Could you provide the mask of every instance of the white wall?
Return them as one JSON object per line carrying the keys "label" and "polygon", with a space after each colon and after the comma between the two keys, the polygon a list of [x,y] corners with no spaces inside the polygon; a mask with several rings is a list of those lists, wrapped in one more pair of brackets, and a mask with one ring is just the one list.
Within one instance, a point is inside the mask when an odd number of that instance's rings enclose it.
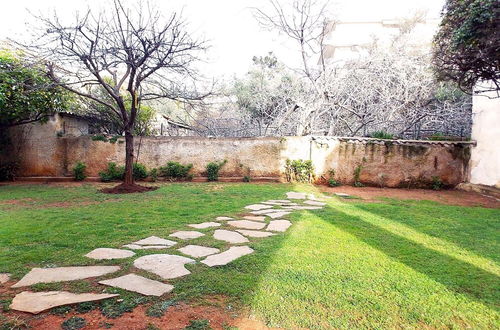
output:
{"label": "white wall", "polygon": [[[477,146],[472,149],[470,165],[470,182],[474,184],[481,184],[500,188],[500,98],[491,99],[485,96],[473,96],[473,114],[472,139],[477,141]],[[497,95],[492,92],[490,96]]]}

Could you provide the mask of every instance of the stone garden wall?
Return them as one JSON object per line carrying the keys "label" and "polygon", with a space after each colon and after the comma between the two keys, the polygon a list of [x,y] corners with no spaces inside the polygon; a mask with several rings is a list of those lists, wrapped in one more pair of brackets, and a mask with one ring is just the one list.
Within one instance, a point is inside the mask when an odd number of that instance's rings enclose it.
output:
{"label": "stone garden wall", "polygon": [[[140,162],[150,168],[162,166],[171,160],[183,163],[192,163],[195,178],[203,177],[207,162],[227,159],[228,163],[221,169],[220,177],[239,180],[247,174],[253,178],[283,180],[286,159],[312,159],[317,180],[325,179],[329,170],[335,169],[335,179],[346,184],[354,183],[354,168],[361,166],[360,181],[369,185],[396,187],[413,187],[427,185],[432,182],[433,177],[439,178],[445,185],[453,186],[467,180],[467,166],[470,156],[471,142],[445,142],[396,140],[392,141],[364,138],[318,137],[282,137],[237,138],[171,137],[136,138],[136,152]],[[108,162],[124,163],[124,142],[120,140],[114,144],[101,141],[93,141],[90,136],[68,137],[60,137],[49,135],[31,134],[20,149],[21,159],[20,177],[63,177],[72,175],[71,169],[78,160],[87,163],[87,172],[90,177],[97,176],[106,166]]]}

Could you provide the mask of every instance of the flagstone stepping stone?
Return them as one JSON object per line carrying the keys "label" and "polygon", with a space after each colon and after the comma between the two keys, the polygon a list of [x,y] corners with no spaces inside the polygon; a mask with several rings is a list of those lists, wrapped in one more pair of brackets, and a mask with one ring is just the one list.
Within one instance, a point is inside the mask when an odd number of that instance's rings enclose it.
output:
{"label": "flagstone stepping stone", "polygon": [[150,237],[134,242],[131,244],[138,245],[164,245],[170,247],[176,244],[177,244],[177,242],[165,239],[155,236],[150,236]]}
{"label": "flagstone stepping stone", "polygon": [[216,218],[217,221],[232,220],[233,220],[233,218],[224,216],[220,216]]}
{"label": "flagstone stepping stone", "polygon": [[270,231],[283,232],[287,230],[291,225],[291,222],[287,220],[275,220],[271,221],[266,229],[266,230]]}
{"label": "flagstone stepping stone", "polygon": [[259,215],[266,214],[274,212],[279,212],[284,211],[281,209],[263,209],[265,210],[251,211],[250,213],[255,215]]}
{"label": "flagstone stepping stone", "polygon": [[342,197],[346,198],[344,197],[350,197],[350,195],[345,193],[335,193],[336,196]]}
{"label": "flagstone stepping stone", "polygon": [[5,283],[9,281],[10,277],[11,274],[9,273],[0,273],[0,284],[1,284]]}
{"label": "flagstone stepping stone", "polygon": [[51,308],[66,305],[107,299],[119,296],[119,294],[102,294],[88,293],[78,294],[62,291],[36,292],[23,291],[15,296],[11,303],[10,308],[14,310],[36,314]]}
{"label": "flagstone stepping stone", "polygon": [[287,192],[287,198],[290,199],[306,199],[306,197],[307,197],[305,193],[293,192]]}
{"label": "flagstone stepping stone", "polygon": [[184,247],[177,250],[181,252],[182,253],[188,255],[192,257],[197,258],[204,257],[213,254],[219,253],[220,251],[219,249],[215,248],[208,247],[196,245],[188,245]]}
{"label": "flagstone stepping stone", "polygon": [[216,222],[202,222],[204,223],[196,224],[189,224],[188,226],[192,227],[193,228],[200,229],[204,229],[213,227],[217,227],[221,226],[221,224]]}
{"label": "flagstone stepping stone", "polygon": [[256,221],[265,221],[266,216],[244,216],[243,218],[247,220]]}
{"label": "flagstone stepping stone", "polygon": [[127,258],[132,256],[136,254],[135,253],[131,251],[118,249],[108,248],[97,248],[90,252],[85,255],[86,257],[98,260],[102,260],[117,259]]}
{"label": "flagstone stepping stone", "polygon": [[322,207],[318,206],[291,206],[287,207],[285,206],[282,208],[286,209],[301,210],[313,210],[322,209]]}
{"label": "flagstone stepping stone", "polygon": [[288,206],[297,205],[299,204],[288,202],[289,203],[273,202],[262,202],[262,204],[277,206]]}
{"label": "flagstone stepping stone", "polygon": [[197,231],[179,231],[169,235],[170,237],[174,237],[185,240],[194,239],[206,235],[202,233]]}
{"label": "flagstone stepping stone", "polygon": [[121,267],[117,266],[78,266],[76,267],[68,267],[46,268],[34,268],[18,282],[11,287],[15,288],[24,286],[28,286],[39,283],[49,283],[66,281],[70,281],[100,276],[118,271]]}
{"label": "flagstone stepping stone", "polygon": [[218,254],[212,255],[201,261],[203,263],[210,267],[216,266],[225,265],[245,255],[252,254],[254,250],[247,246],[239,246],[237,247],[232,247],[228,249],[228,250]]}
{"label": "flagstone stepping stone", "polygon": [[228,221],[228,223],[229,225],[237,228],[250,229],[260,229],[264,228],[266,224],[261,222],[257,222],[246,220],[238,220],[234,221]]}
{"label": "flagstone stepping stone", "polygon": [[280,212],[270,213],[266,214],[266,215],[274,219],[283,217],[284,216],[290,214],[290,212],[285,212],[284,211]]}
{"label": "flagstone stepping stone", "polygon": [[175,255],[161,254],[153,254],[145,256],[139,258],[134,261],[134,267],[144,270],[148,271],[157,275],[164,279],[171,279],[179,277],[192,273],[183,266],[186,264],[192,264],[196,262],[195,260],[185,257]]}
{"label": "flagstone stepping stone", "polygon": [[289,200],[268,200],[267,202],[282,203],[293,203]]}
{"label": "flagstone stepping stone", "polygon": [[218,240],[226,241],[226,242],[235,244],[240,243],[245,243],[250,241],[247,238],[236,232],[227,230],[215,230],[214,233],[213,237]]}
{"label": "flagstone stepping stone", "polygon": [[314,194],[308,194],[307,196],[309,200],[317,200],[317,199]]}
{"label": "flagstone stepping stone", "polygon": [[251,237],[259,238],[272,236],[276,234],[274,234],[269,232],[258,231],[254,230],[238,230],[236,231],[246,236]]}
{"label": "flagstone stepping stone", "polygon": [[107,280],[99,281],[99,284],[115,287],[149,296],[160,296],[173,290],[174,286],[157,281],[153,280],[134,274],[129,274],[116,278]]}
{"label": "flagstone stepping stone", "polygon": [[305,204],[316,206],[322,206],[326,205],[326,203],[312,200],[306,200],[308,201],[304,201],[304,205]]}
{"label": "flagstone stepping stone", "polygon": [[144,245],[129,244],[125,244],[127,245],[123,245],[122,247],[134,250],[138,250],[155,249],[166,249],[170,247],[171,246],[163,245]]}
{"label": "flagstone stepping stone", "polygon": [[245,207],[245,209],[255,210],[254,211],[266,209],[274,207],[270,205],[258,204],[253,204]]}

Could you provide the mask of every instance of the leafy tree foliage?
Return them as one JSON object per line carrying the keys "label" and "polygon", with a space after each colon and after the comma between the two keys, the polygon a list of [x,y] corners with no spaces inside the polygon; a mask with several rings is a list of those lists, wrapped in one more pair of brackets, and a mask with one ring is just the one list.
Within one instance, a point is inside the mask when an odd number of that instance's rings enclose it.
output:
{"label": "leafy tree foliage", "polygon": [[438,78],[442,80],[450,80],[455,82],[464,90],[470,92],[478,82],[489,81],[493,84],[493,90],[500,91],[500,2],[496,0],[447,0],[443,10],[439,33],[435,36],[434,63],[437,69]]}
{"label": "leafy tree foliage", "polygon": [[61,88],[53,85],[50,80],[46,75],[43,67],[29,62],[21,54],[17,54],[4,50],[0,52],[0,126],[2,129],[27,123],[46,120],[50,114],[57,110],[66,110],[70,99],[68,93]]}

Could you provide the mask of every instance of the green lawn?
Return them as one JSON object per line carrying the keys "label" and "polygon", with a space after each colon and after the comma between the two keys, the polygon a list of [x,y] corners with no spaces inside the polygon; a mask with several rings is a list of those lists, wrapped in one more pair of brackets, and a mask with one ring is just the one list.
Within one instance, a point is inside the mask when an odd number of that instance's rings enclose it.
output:
{"label": "green lawn", "polygon": [[[193,272],[190,276],[170,281],[176,288],[168,298],[187,300],[222,294],[271,326],[290,328],[423,328],[496,328],[500,327],[500,210],[475,207],[458,207],[429,202],[386,200],[376,203],[366,203],[360,200],[347,201],[333,197],[328,199],[328,206],[322,210],[294,212],[289,218],[294,224],[287,233],[264,239],[254,239],[250,245],[256,252],[223,267],[209,268],[201,264],[187,266]],[[132,261],[97,262],[82,256],[96,247],[115,247],[151,235],[165,237],[174,230],[187,228],[186,224],[212,220],[219,215],[231,216],[242,212],[245,205],[269,199],[282,199],[286,191],[295,190],[315,191],[315,187],[280,184],[164,184],[159,190],[143,194],[121,195],[106,195],[98,193],[93,185],[68,188],[39,185],[0,187],[0,272],[10,272],[18,279],[34,266],[101,264],[121,264],[125,272]],[[225,244],[202,237],[185,244],[204,243],[224,248]],[[82,281],[71,284],[67,289],[78,291],[92,288],[88,282]],[[33,289],[59,288],[57,284],[50,284]],[[14,199],[24,201],[20,204],[11,203]],[[141,251],[138,255],[154,253]]]}

